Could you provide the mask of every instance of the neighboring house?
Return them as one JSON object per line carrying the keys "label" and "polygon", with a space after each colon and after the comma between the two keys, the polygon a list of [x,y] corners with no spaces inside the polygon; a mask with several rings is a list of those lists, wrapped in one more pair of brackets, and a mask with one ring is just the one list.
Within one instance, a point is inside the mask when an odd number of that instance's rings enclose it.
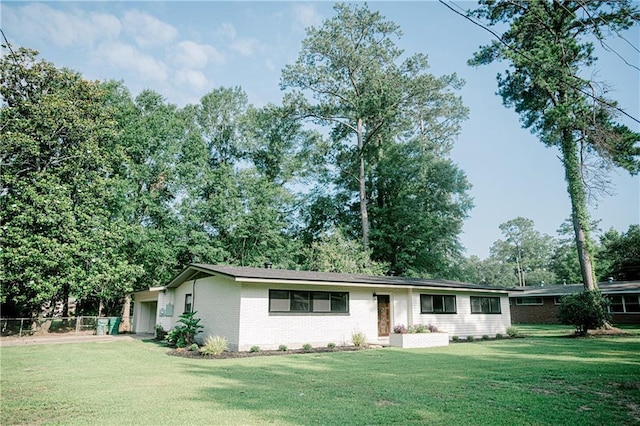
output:
{"label": "neighboring house", "polygon": [[394,325],[432,324],[453,336],[494,336],[498,333],[505,333],[510,324],[510,315],[507,289],[474,285],[450,281],[271,269],[192,264],[164,287],[158,287],[134,294],[134,331],[138,333],[153,332],[156,323],[168,331],[174,327],[182,313],[196,311],[204,328],[200,340],[211,334],[227,337],[231,351],[245,351],[256,345],[263,349],[276,349],[282,344],[295,349],[307,343],[315,346],[325,346],[331,342],[338,344],[351,344],[351,336],[356,331],[364,333],[370,343],[385,343]]}
{"label": "neighboring house", "polygon": [[[511,319],[513,323],[535,323],[558,324],[557,315],[561,297],[583,291],[585,287],[581,284],[573,284],[569,285],[560,285],[526,288],[522,290],[514,291],[509,294],[511,309]],[[612,314],[612,324],[640,324],[640,281],[623,281],[619,282],[609,282],[599,283],[598,286],[602,294],[608,296],[611,301],[610,310]]]}

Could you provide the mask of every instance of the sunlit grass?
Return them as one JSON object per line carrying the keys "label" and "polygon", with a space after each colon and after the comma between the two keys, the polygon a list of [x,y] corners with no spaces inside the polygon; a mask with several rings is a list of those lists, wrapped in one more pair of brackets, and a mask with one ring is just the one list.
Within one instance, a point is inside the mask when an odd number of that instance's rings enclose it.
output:
{"label": "sunlit grass", "polygon": [[637,424],[640,420],[640,337],[557,338],[539,337],[460,343],[440,348],[403,350],[389,348],[363,351],[215,360],[200,360],[165,356],[165,349],[151,342],[131,341],[44,346],[2,347],[2,424],[217,424],[504,424],[581,424]]}

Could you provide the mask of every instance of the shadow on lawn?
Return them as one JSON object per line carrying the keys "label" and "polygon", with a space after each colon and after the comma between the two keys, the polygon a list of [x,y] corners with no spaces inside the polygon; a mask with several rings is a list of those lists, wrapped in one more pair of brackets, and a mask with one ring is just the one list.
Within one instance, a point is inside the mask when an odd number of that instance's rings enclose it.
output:
{"label": "shadow on lawn", "polygon": [[[575,343],[575,339],[540,339],[536,338],[462,344],[442,348],[423,350],[381,349],[348,353],[314,354],[246,359],[194,361],[185,366],[189,373],[210,379],[211,385],[198,390],[202,401],[213,401],[240,410],[248,410],[268,422],[339,424],[424,423],[477,423],[510,424],[579,422],[584,424],[629,423],[629,410],[620,404],[628,399],[637,402],[640,392],[628,379],[640,378],[640,340],[600,339]],[[601,392],[596,401],[583,398]],[[621,390],[634,389],[629,398]]]}

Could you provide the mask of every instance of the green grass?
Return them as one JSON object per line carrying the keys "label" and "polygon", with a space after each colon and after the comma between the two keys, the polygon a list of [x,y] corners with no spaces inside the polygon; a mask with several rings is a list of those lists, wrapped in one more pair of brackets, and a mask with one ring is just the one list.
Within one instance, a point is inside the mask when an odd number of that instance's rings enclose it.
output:
{"label": "green grass", "polygon": [[634,336],[578,339],[539,337],[458,343],[442,348],[403,350],[390,348],[360,351],[215,360],[200,360],[165,356],[166,349],[150,342],[130,341],[60,345],[4,347],[1,354],[2,424],[225,424],[441,424],[542,425],[546,424],[615,425],[640,423],[640,332]]}

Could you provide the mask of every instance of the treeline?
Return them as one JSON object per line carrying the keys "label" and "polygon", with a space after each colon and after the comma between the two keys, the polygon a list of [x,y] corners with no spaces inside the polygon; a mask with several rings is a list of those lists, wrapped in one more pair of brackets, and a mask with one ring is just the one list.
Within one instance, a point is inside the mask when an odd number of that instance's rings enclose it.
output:
{"label": "treeline", "polygon": [[[469,282],[502,287],[529,286],[580,283],[582,279],[571,222],[567,220],[560,226],[555,237],[536,231],[534,222],[528,218],[518,217],[499,225],[504,238],[496,241],[491,245],[489,258],[483,259],[473,256],[463,259],[459,266],[459,278]],[[631,225],[626,232],[621,233],[614,229],[601,233],[593,245],[596,278],[601,282],[613,279],[617,281],[640,280],[640,225]],[[593,231],[598,231],[597,222],[591,225]]]}

